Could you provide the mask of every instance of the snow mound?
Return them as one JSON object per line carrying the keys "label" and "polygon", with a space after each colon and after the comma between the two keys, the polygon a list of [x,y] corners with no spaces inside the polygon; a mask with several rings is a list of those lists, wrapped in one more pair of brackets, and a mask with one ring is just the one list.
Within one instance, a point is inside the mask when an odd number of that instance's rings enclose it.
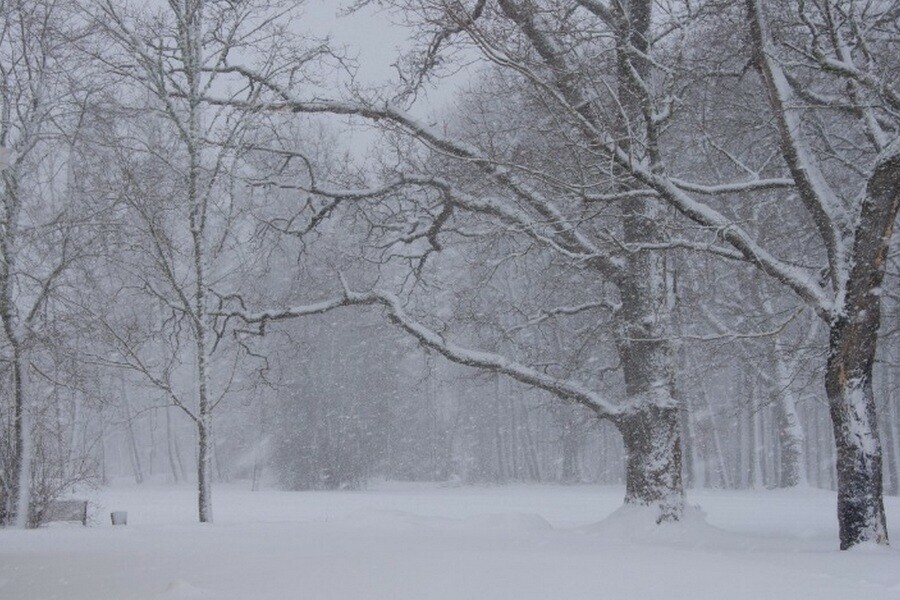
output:
{"label": "snow mound", "polygon": [[[878,555],[882,554],[890,556],[892,555],[896,555],[900,556],[900,551],[896,548],[892,546],[879,544],[873,541],[867,541],[854,546],[847,551],[856,554],[871,554]],[[900,585],[898,585],[896,589],[900,589]]]}
{"label": "snow mound", "polygon": [[682,517],[679,521],[657,523],[658,512],[655,507],[625,504],[599,523],[589,526],[585,529],[589,534],[601,536],[611,541],[646,544],[666,544],[695,547],[703,547],[721,544],[731,538],[728,533],[709,524],[706,519],[706,513],[696,506],[686,506]]}
{"label": "snow mound", "polygon": [[191,600],[200,599],[210,599],[211,595],[207,591],[197,587],[182,579],[178,579],[169,583],[164,594],[159,598],[167,600],[172,600],[187,599]]}

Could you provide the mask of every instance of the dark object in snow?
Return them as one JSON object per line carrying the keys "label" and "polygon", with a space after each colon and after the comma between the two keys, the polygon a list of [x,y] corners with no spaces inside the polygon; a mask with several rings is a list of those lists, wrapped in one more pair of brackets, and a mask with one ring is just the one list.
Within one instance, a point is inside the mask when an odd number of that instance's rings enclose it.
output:
{"label": "dark object in snow", "polygon": [[112,511],[111,514],[111,519],[112,525],[127,525],[127,511]]}
{"label": "dark object in snow", "polygon": [[42,517],[42,522],[47,523],[49,522],[60,521],[68,522],[73,521],[81,522],[85,527],[87,524],[87,501],[79,500],[57,500],[48,503]]}

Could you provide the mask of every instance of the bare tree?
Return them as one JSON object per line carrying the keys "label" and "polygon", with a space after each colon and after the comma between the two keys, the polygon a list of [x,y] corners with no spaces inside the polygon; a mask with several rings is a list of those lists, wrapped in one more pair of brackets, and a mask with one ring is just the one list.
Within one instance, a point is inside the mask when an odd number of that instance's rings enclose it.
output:
{"label": "bare tree", "polygon": [[14,0],[0,3],[0,145],[4,150],[4,167],[0,174],[0,318],[2,323],[4,359],[9,367],[9,402],[13,430],[4,449],[0,481],[0,521],[25,525],[29,522],[32,449],[29,442],[29,415],[35,401],[40,352],[59,344],[59,321],[69,308],[57,301],[71,290],[71,269],[90,254],[90,240],[98,208],[90,205],[77,192],[80,128],[96,89],[92,89],[88,70],[66,50],[67,36],[74,35],[76,23],[68,6],[54,2],[22,2]]}
{"label": "bare tree", "polygon": [[[144,267],[137,270],[138,289],[169,314],[165,360],[159,361],[159,347],[148,348],[149,338],[138,339],[111,325],[108,332],[123,356],[116,366],[132,369],[164,393],[170,403],[180,408],[195,424],[198,436],[198,505],[200,522],[212,522],[211,488],[213,410],[235,388],[240,348],[232,345],[226,354],[211,308],[219,301],[210,290],[236,272],[228,256],[241,234],[247,206],[240,204],[240,157],[253,116],[226,108],[211,108],[202,101],[208,92],[229,87],[232,55],[258,62],[266,76],[283,76],[294,82],[304,79],[304,68],[328,52],[320,43],[304,49],[279,42],[288,39],[289,22],[275,20],[289,13],[284,6],[271,2],[234,3],[187,0],[169,1],[166,12],[131,14],[117,3],[103,0],[91,5],[91,18],[113,46],[93,51],[98,59],[130,85],[129,102],[150,98],[144,106],[125,105],[121,113],[153,118],[150,127],[163,126],[163,131],[143,130],[140,152],[132,152],[125,138],[117,141],[123,199],[132,209],[143,244]],[[192,366],[185,371],[182,337],[189,343]],[[169,182],[169,195],[160,194],[160,181]],[[221,358],[213,361],[218,348]]]}
{"label": "bare tree", "polygon": [[[656,18],[650,2],[544,2],[508,0],[496,3],[398,2],[399,8],[417,16],[431,42],[418,66],[434,64],[442,47],[461,37],[492,62],[517,74],[552,111],[552,118],[594,159],[595,171],[611,173],[619,189],[600,190],[595,176],[580,180],[553,176],[492,156],[414,118],[390,101],[304,101],[289,88],[244,68],[244,76],[270,89],[272,101],[242,103],[247,109],[354,115],[386,123],[478,171],[494,187],[488,196],[427,175],[405,174],[381,189],[344,193],[310,190],[337,199],[384,196],[405,185],[440,189],[447,210],[478,212],[503,220],[564,255],[596,267],[602,276],[618,283],[625,312],[637,311],[623,323],[653,330],[625,336],[624,364],[633,349],[642,381],[659,383],[669,361],[649,358],[666,354],[667,325],[644,310],[665,296],[658,284],[661,249],[704,250],[728,259],[748,262],[805,301],[829,325],[830,349],[825,379],[838,453],[839,517],[842,549],[867,541],[887,543],[881,488],[881,454],[872,388],[872,371],[879,321],[879,292],[898,202],[897,93],[893,86],[891,11],[889,5],[830,2],[724,7],[716,3],[674,4]],[[707,86],[750,76],[739,51],[726,55],[734,62],[710,66],[698,42],[715,27],[749,41],[752,52],[742,57],[760,76],[750,119],[770,118],[775,125],[772,135],[759,140],[777,151],[780,164],[734,150],[719,142],[724,130],[712,141],[739,174],[729,181],[709,184],[691,182],[675,149],[691,145],[669,141],[681,116],[700,114],[679,105],[679,99]],[[630,448],[630,461],[653,455],[665,469],[630,479],[629,497],[645,484],[656,499],[663,488],[680,493],[677,434],[673,434],[671,392],[648,401],[646,387],[629,386],[631,394],[647,402],[647,412],[634,423],[614,409]],[[778,256],[793,249],[766,247],[758,229],[740,223],[746,203],[721,204],[720,199],[769,197],[780,194],[799,200],[796,227],[818,238],[824,262],[818,270]],[[591,238],[542,191],[542,184],[577,204],[622,201],[625,232]],[[662,203],[700,227],[696,236],[668,240],[653,228],[660,223]],[[842,155],[833,127],[818,126],[813,116],[825,109],[863,133]],[[214,104],[242,105],[233,99],[208,98]],[[577,399],[566,384],[556,393]],[[413,93],[423,77],[409,79]],[[705,110],[717,109],[715,94]],[[773,30],[769,22],[776,15],[780,26]],[[617,258],[611,247],[628,250]],[[428,231],[439,231],[446,217]],[[545,382],[550,390],[561,383]]]}
{"label": "bare tree", "polygon": [[[583,402],[601,417],[613,420],[623,434],[628,451],[627,503],[657,506],[660,520],[678,520],[683,509],[678,409],[673,393],[674,377],[666,311],[657,310],[664,304],[667,293],[664,256],[649,250],[664,233],[661,227],[655,230],[660,208],[655,199],[630,204],[634,209],[624,221],[627,234],[624,246],[611,240],[603,228],[595,228],[580,211],[566,212],[539,187],[513,173],[498,158],[468,143],[451,139],[391,105],[298,102],[289,90],[245,68],[241,74],[278,94],[281,100],[273,104],[243,103],[248,108],[276,109],[280,106],[298,112],[326,112],[389,120],[442,154],[472,167],[498,197],[483,199],[445,179],[426,174],[400,172],[391,183],[376,189],[338,191],[310,185],[305,190],[338,202],[368,198],[381,198],[407,187],[433,192],[441,199],[443,208],[437,214],[421,215],[435,220],[429,226],[405,236],[404,241],[429,240],[433,245],[437,235],[446,229],[452,231],[450,216],[456,212],[486,215],[511,230],[519,230],[538,244],[559,253],[579,269],[588,269],[596,286],[607,282],[619,288],[619,301],[598,300],[577,307],[559,306],[548,308],[530,326],[554,317],[612,309],[623,332],[618,349],[623,364],[627,400],[619,406],[609,402]],[[567,384],[580,389],[582,384],[549,378],[555,383],[532,384],[568,399],[581,402],[565,391]],[[508,5],[506,18],[520,18],[513,5]],[[223,103],[241,105],[229,99]],[[623,195],[635,198],[627,189]]]}
{"label": "bare tree", "polygon": [[137,83],[150,93],[159,121],[175,130],[174,156],[163,158],[177,182],[173,190],[179,199],[174,204],[181,221],[167,224],[145,195],[147,182],[139,180],[134,169],[126,168],[126,196],[148,233],[147,248],[155,271],[153,280],[145,279],[145,289],[185,323],[192,346],[194,384],[181,393],[171,374],[181,344],[172,340],[170,359],[162,369],[141,357],[131,340],[110,329],[122,352],[124,365],[137,371],[166,393],[170,401],[184,411],[196,425],[198,437],[198,510],[200,522],[212,522],[211,481],[212,412],[219,399],[210,391],[210,356],[215,342],[209,315],[208,289],[215,249],[209,214],[220,209],[227,215],[230,198],[222,198],[221,173],[229,168],[234,139],[240,135],[244,122],[228,125],[220,146],[213,145],[219,132],[217,115],[205,115],[199,100],[203,91],[214,84],[216,72],[230,52],[241,45],[246,13],[242,7],[215,5],[211,15],[205,1],[189,0],[169,3],[169,13],[153,21],[129,18],[115,3],[97,3],[96,22],[103,25],[105,33],[123,52],[121,69],[130,70]]}

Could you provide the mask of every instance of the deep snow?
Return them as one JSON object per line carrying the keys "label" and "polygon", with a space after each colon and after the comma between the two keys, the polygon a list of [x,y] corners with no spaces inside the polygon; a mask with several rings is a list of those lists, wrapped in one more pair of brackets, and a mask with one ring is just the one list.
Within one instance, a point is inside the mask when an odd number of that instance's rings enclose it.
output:
{"label": "deep snow", "polygon": [[[191,489],[166,487],[114,488],[97,493],[94,526],[56,525],[34,531],[0,530],[0,600],[100,600],[200,598],[209,600],[322,599],[652,599],[900,599],[900,550],[875,548],[838,552],[834,494],[817,490],[738,492],[694,491],[689,498],[707,513],[692,512],[681,525],[650,527],[641,511],[619,509],[623,492],[620,488],[589,486],[442,487],[437,485],[381,484],[360,492],[251,492],[236,484],[214,488],[215,525],[195,524],[196,497]],[[900,541],[900,498],[886,499],[892,538]],[[110,510],[128,510],[129,525],[114,528],[109,525]]]}

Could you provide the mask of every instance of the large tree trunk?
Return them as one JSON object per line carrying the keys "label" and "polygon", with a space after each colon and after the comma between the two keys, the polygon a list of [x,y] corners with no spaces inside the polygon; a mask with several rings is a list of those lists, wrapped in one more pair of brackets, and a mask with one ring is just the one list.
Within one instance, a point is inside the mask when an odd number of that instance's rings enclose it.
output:
{"label": "large tree trunk", "polygon": [[[628,263],[617,283],[621,296],[619,353],[622,361],[630,414],[615,420],[623,434],[628,452],[628,470],[633,474],[626,502],[659,505],[661,520],[676,520],[681,517],[684,501],[681,470],[681,455],[677,403],[674,399],[673,357],[669,343],[669,312],[664,254],[660,252],[638,250],[628,254]],[[625,149],[642,159],[648,154],[652,158],[658,148],[655,131],[642,109],[642,79],[650,72],[650,63],[645,57],[649,47],[652,4],[651,0],[633,0],[616,7],[627,12],[621,23],[615,26],[619,113],[615,133]],[[628,199],[622,206],[625,245],[663,244],[667,238],[665,212],[655,198]],[[500,0],[499,7],[531,40],[534,47],[549,67],[556,68],[562,65],[541,35],[538,3],[521,3]],[[556,87],[572,106],[590,106],[569,73],[559,72]],[[643,121],[647,139],[633,146],[629,141],[635,133],[634,127]],[[587,130],[588,141],[602,145],[606,143]],[[628,189],[633,183],[623,178],[621,188]]]}
{"label": "large tree trunk", "polygon": [[883,278],[887,252],[900,202],[900,141],[892,149],[881,156],[869,180],[855,234],[851,269],[847,279],[844,311],[831,322],[829,353],[825,381],[837,452],[838,510],[841,549],[846,549],[863,542],[889,543],[883,501],[882,452],[877,423],[872,377],[881,315],[880,288]]}
{"label": "large tree trunk", "polygon": [[[680,520],[684,507],[679,412],[675,398],[674,353],[670,343],[672,310],[671,293],[664,252],[639,251],[629,254],[626,273],[619,285],[622,307],[619,313],[622,333],[618,349],[622,364],[628,402],[637,408],[630,416],[618,421],[627,452],[626,479],[626,503],[654,505],[659,509],[658,522]],[[632,68],[644,78],[650,69],[647,61],[627,47],[626,42],[640,52],[647,52],[652,5],[648,0],[639,0],[626,4],[628,26],[620,32],[617,50],[619,100],[626,116],[635,117],[640,114],[641,88],[632,75]],[[666,211],[655,199],[643,198],[623,203],[623,236],[626,244],[658,244],[667,241]],[[628,123],[618,125],[627,140]]]}
{"label": "large tree trunk", "polygon": [[851,368],[849,363],[858,361],[858,357],[851,354],[861,350],[856,344],[846,341],[847,320],[841,320],[834,330],[826,377],[826,385],[837,451],[838,511],[841,550],[865,542],[887,544],[888,540],[883,500],[882,477],[882,450],[877,429],[875,405],[871,379],[871,362],[866,372]]}
{"label": "large tree trunk", "polygon": [[[623,436],[627,454],[626,477],[626,503],[656,505],[659,510],[659,521],[680,520],[684,505],[679,410],[674,391],[674,355],[670,342],[670,313],[664,255],[653,252],[637,252],[629,257],[628,275],[620,284],[622,307],[619,312],[620,334],[618,350],[622,365],[628,403],[635,408],[628,416],[615,420]],[[628,243],[643,243],[665,239],[663,209],[651,199],[633,201],[626,209],[625,238]]]}
{"label": "large tree trunk", "polygon": [[826,373],[826,387],[836,447],[837,463],[838,511],[841,550],[866,542],[888,544],[888,539],[883,501],[882,450],[878,430],[872,380],[880,308],[877,297],[866,293],[874,299],[866,305],[867,309],[849,311],[852,316],[838,318],[832,326]]}
{"label": "large tree trunk", "polygon": [[626,473],[626,490],[625,503],[658,507],[659,513],[657,522],[679,520],[683,512],[684,503],[678,411],[677,407],[665,408],[648,407],[618,422],[627,451]]}
{"label": "large tree trunk", "polygon": [[[673,396],[672,352],[668,340],[659,337],[662,331],[653,325],[665,320],[665,316],[658,313],[645,292],[652,288],[646,278],[623,287],[623,313],[626,313],[619,352],[622,361],[628,401],[634,408],[628,416],[616,419],[616,424],[622,433],[627,455],[626,474],[626,503],[657,506],[659,511],[658,521],[671,521],[680,519],[684,506],[679,408]],[[641,318],[626,314],[637,310],[641,306],[650,311]]]}

